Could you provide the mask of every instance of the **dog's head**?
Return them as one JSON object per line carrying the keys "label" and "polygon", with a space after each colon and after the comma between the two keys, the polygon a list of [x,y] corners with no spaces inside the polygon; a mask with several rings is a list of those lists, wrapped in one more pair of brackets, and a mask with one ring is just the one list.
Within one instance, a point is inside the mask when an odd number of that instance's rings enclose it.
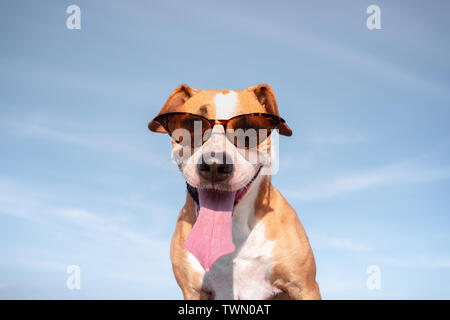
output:
{"label": "dog's head", "polygon": [[[238,191],[246,188],[256,177],[261,171],[262,167],[270,166],[270,153],[271,149],[270,132],[274,129],[278,129],[280,134],[289,136],[293,133],[284,121],[276,122],[279,116],[277,105],[273,91],[268,85],[257,85],[241,91],[217,90],[198,90],[185,85],[180,85],[170,96],[156,118],[149,123],[148,128],[155,132],[168,133],[172,135],[173,158],[178,165],[192,191],[201,188],[229,191]],[[213,121],[209,124],[199,117],[211,120],[227,120],[235,118],[232,124],[232,128],[225,130],[231,125]],[[260,119],[261,116],[274,115],[272,119]],[[197,122],[197,132],[193,132],[194,122]],[[263,128],[268,125],[274,128]],[[178,115],[167,117],[163,115]]]}
{"label": "dog's head", "polygon": [[151,131],[171,134],[172,140],[172,158],[178,165],[187,183],[189,193],[198,206],[197,220],[185,244],[186,248],[195,255],[207,272],[218,258],[235,250],[231,239],[232,213],[235,205],[244,197],[253,181],[260,175],[270,173],[271,162],[272,146],[270,135],[274,130],[279,130],[279,134],[291,136],[291,130],[279,114],[274,94],[269,85],[257,85],[241,91],[217,90],[209,90],[201,91],[182,84],[170,96],[156,118],[151,121],[148,126]]}

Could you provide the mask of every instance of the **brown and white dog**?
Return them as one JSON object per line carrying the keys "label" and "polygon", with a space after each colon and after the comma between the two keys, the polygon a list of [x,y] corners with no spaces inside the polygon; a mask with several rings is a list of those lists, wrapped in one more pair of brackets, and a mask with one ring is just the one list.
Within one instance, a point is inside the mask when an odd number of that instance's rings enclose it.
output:
{"label": "brown and white dog", "polygon": [[[227,139],[223,125],[213,125],[211,136],[198,149],[182,145],[172,140],[173,155],[187,183],[188,189],[186,202],[179,215],[171,245],[171,257],[174,273],[185,299],[321,299],[319,288],[315,279],[316,271],[314,256],[306,234],[294,210],[272,185],[270,174],[262,175],[262,169],[270,168],[272,164],[269,157],[260,156],[258,161],[249,161],[249,155],[243,153]],[[209,119],[229,119],[238,115],[254,113],[267,113],[279,116],[275,95],[270,86],[262,84],[239,91],[217,90],[197,90],[185,85],[179,86],[170,96],[158,116],[174,112],[185,112],[202,116]],[[224,164],[220,161],[200,164],[205,153],[233,159]],[[258,154],[269,155],[272,150],[270,136],[257,147]],[[147,125],[154,132],[168,133],[156,118]],[[278,128],[279,134],[291,136],[291,130],[284,121]]]}

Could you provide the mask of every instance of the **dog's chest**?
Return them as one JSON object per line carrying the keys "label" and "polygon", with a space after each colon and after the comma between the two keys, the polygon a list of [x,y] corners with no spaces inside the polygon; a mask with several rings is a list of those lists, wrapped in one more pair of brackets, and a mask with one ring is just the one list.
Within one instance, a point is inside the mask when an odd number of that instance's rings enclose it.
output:
{"label": "dog's chest", "polygon": [[233,228],[233,239],[236,249],[234,253],[223,257],[216,261],[211,269],[209,273],[203,273],[203,288],[207,291],[212,293],[214,299],[262,299],[269,298],[280,291],[271,285],[270,280],[272,273],[273,262],[271,261],[272,255],[273,242],[265,239],[265,230],[264,223],[258,222],[251,231],[246,226],[235,222]]}

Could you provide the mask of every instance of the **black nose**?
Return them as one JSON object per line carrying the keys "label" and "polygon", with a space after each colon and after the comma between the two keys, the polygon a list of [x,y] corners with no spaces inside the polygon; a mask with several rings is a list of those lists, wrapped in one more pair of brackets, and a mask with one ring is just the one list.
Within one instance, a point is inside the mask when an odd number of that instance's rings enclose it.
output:
{"label": "black nose", "polygon": [[215,153],[213,152],[209,155],[203,155],[197,165],[197,170],[199,175],[204,179],[210,182],[222,182],[230,178],[233,172],[234,168],[231,158],[224,153]]}

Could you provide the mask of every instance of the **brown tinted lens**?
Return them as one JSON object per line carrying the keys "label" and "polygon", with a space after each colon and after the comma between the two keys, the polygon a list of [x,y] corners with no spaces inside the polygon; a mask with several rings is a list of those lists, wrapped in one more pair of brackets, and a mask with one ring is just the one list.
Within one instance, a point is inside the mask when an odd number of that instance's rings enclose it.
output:
{"label": "brown tinted lens", "polygon": [[269,136],[272,129],[278,127],[279,123],[279,119],[270,115],[258,114],[250,114],[248,115],[244,115],[233,118],[227,123],[227,136],[232,143],[239,148],[255,148]]}
{"label": "brown tinted lens", "polygon": [[168,132],[175,141],[180,144],[184,146],[190,145],[192,147],[196,147],[202,144],[203,133],[210,128],[209,122],[199,116],[190,114],[168,114],[161,116],[161,122],[158,118],[158,120]]}

